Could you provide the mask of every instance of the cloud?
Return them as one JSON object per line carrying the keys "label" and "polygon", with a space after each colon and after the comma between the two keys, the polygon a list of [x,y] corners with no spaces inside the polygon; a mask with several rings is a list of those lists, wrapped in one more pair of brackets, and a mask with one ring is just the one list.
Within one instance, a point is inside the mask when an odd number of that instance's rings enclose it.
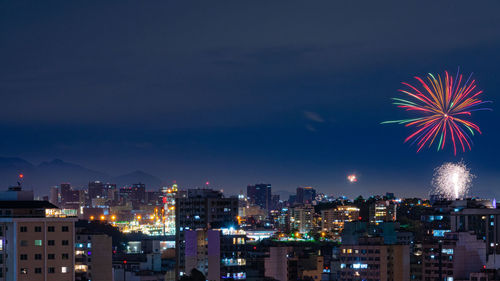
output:
{"label": "cloud", "polygon": [[318,113],[310,111],[304,111],[304,114],[305,118],[311,121],[319,123],[324,123],[325,121]]}
{"label": "cloud", "polygon": [[307,130],[311,132],[317,132],[317,129],[311,125],[309,124],[307,124],[306,127]]}

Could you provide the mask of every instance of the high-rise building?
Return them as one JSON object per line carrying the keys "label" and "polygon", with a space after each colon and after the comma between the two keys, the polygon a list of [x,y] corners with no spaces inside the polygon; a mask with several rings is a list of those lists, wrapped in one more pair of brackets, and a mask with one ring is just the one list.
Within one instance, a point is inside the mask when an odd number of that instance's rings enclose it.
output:
{"label": "high-rise building", "polygon": [[295,203],[302,204],[312,204],[315,199],[316,195],[316,191],[314,188],[310,187],[298,187],[296,191],[296,196]]}
{"label": "high-rise building", "polygon": [[77,217],[69,217],[61,212],[56,206],[46,201],[0,201],[0,262],[0,280],[49,280],[74,281],[74,224]]}
{"label": "high-rise building", "polygon": [[56,186],[54,186],[50,188],[50,193],[49,202],[57,206],[59,205],[59,188]]}
{"label": "high-rise building", "polygon": [[245,248],[246,236],[244,230],[237,230],[230,228],[225,228],[221,229],[213,229],[209,230],[203,229],[185,231],[185,243],[186,247],[185,254],[185,271],[190,273],[192,269],[196,269],[203,273],[209,281],[230,280],[242,280],[246,279],[246,273],[245,268],[246,264],[245,253]]}
{"label": "high-rise building", "polygon": [[104,197],[105,194],[104,189],[105,191],[105,186],[103,182],[99,181],[95,181],[93,182],[89,182],[88,187],[88,191],[89,199],[91,200],[95,198],[100,198]]}
{"label": "high-rise building", "polygon": [[273,194],[271,197],[271,205],[270,210],[275,210],[279,208],[280,206],[281,208],[280,201],[280,195],[278,194]]}
{"label": "high-rise building", "polygon": [[310,232],[313,228],[313,224],[314,208],[312,205],[306,204],[306,205],[290,208],[290,221],[292,228],[297,230],[299,232],[304,234]]}
{"label": "high-rise building", "polygon": [[72,190],[71,187],[70,183],[61,183],[60,186],[60,190],[61,202],[64,202],[68,200],[68,199],[72,196],[68,193]]}
{"label": "high-rise building", "polygon": [[61,207],[72,209],[77,209],[79,208],[81,204],[80,195],[80,191],[78,190],[74,190],[72,189],[70,184],[68,183],[62,183],[60,186],[61,203]]}
{"label": "high-rise building", "polygon": [[163,205],[162,214],[162,220],[164,227],[164,235],[175,235],[175,214],[176,198],[178,190],[177,184],[174,184],[170,187],[166,187],[161,190],[162,194],[162,201]]}
{"label": "high-rise building", "polygon": [[370,205],[369,210],[369,218],[371,223],[376,223],[385,222],[396,221],[397,217],[396,216],[397,205],[392,201],[388,200],[381,200],[375,202]]}
{"label": "high-rise building", "polygon": [[213,229],[237,227],[238,205],[238,197],[225,198],[221,192],[210,189],[190,189],[186,192],[179,192],[176,201],[175,211],[176,229],[176,243],[177,277],[186,273],[185,268],[185,231],[189,230],[206,229]]}
{"label": "high-rise building", "polygon": [[118,202],[118,198],[117,185],[115,184],[110,183],[106,183],[105,185],[104,183],[104,197],[106,198],[110,201],[114,203]]}
{"label": "high-rise building", "polygon": [[144,203],[146,198],[146,185],[142,183],[137,183],[132,185],[132,191],[133,189],[131,201],[140,202]]}
{"label": "high-rise building", "polygon": [[268,211],[272,209],[272,188],[270,184],[254,184],[256,185],[251,185],[247,186],[247,196],[251,204],[257,205],[264,209]]}
{"label": "high-rise building", "polygon": [[359,208],[352,206],[341,205],[334,208],[321,211],[321,223],[322,231],[330,233],[334,239],[338,240],[342,231],[344,228],[344,223],[358,220],[359,214]]}

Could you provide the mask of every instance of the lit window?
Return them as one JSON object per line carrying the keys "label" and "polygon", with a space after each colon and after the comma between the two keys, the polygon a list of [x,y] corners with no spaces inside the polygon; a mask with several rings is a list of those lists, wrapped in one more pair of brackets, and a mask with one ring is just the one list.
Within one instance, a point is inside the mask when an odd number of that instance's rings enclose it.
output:
{"label": "lit window", "polygon": [[42,246],[42,240],[35,240],[35,246]]}
{"label": "lit window", "polygon": [[28,274],[28,269],[26,268],[21,268],[20,271],[21,274]]}
{"label": "lit window", "polygon": [[61,273],[67,273],[68,271],[68,267],[61,267]]}

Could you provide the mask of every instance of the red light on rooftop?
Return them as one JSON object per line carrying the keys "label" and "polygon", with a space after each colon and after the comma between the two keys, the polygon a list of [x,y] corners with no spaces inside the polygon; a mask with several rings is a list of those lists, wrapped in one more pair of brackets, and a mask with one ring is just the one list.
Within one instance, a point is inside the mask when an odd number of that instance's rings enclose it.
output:
{"label": "red light on rooftop", "polygon": [[21,179],[25,176],[22,174],[23,173],[19,174],[19,178],[21,178]]}
{"label": "red light on rooftop", "polygon": [[125,264],[128,262],[125,260],[122,262]]}

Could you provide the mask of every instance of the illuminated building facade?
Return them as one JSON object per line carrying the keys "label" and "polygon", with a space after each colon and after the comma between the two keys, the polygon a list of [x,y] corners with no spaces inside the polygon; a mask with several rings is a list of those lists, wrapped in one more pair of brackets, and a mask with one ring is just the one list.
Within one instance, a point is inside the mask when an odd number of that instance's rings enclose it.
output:
{"label": "illuminated building facade", "polygon": [[313,228],[314,208],[313,206],[307,204],[307,205],[290,208],[290,223],[292,224],[292,228],[296,230],[301,233],[306,233],[310,232]]}
{"label": "illuminated building facade", "polygon": [[321,211],[321,225],[322,231],[330,233],[334,239],[339,239],[342,231],[346,222],[350,222],[358,220],[360,210],[356,207],[352,206],[338,206],[335,208]]}
{"label": "illuminated building facade", "polygon": [[340,276],[339,280],[343,281],[360,280],[387,280],[410,281],[410,254],[408,245],[384,245],[380,243],[366,243],[360,242],[360,245],[342,245],[340,248]]}
{"label": "illuminated building facade", "polygon": [[164,235],[175,235],[175,205],[178,188],[177,184],[173,184],[170,188],[166,188],[162,189],[162,197],[163,209],[161,210],[162,214],[162,219],[164,226]]}
{"label": "illuminated building facade", "polygon": [[244,231],[230,228],[224,228],[222,229],[214,229],[208,230],[202,229],[185,231],[185,268],[186,272],[190,272],[194,268],[202,272],[209,281],[230,280],[246,280],[246,268],[245,250],[246,236]]}
{"label": "illuminated building facade", "polygon": [[370,222],[373,223],[396,221],[397,217],[396,216],[397,205],[393,201],[387,200],[381,200],[371,204],[369,208],[369,214]]}

